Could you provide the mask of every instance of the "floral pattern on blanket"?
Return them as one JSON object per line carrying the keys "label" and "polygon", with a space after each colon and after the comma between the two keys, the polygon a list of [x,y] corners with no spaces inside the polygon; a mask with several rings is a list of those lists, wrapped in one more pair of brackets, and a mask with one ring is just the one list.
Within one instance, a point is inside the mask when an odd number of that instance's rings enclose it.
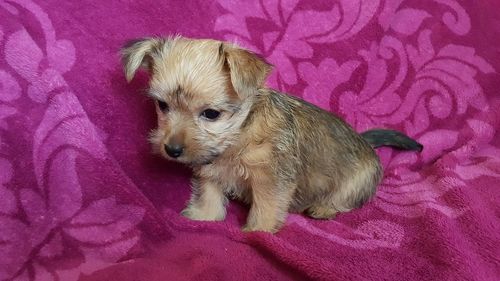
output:
{"label": "floral pattern on blanket", "polygon": [[[118,261],[139,241],[140,233],[136,228],[145,213],[141,206],[119,203],[114,196],[92,200],[85,200],[85,189],[79,181],[77,158],[82,155],[102,160],[106,154],[106,150],[96,129],[87,116],[62,76],[70,69],[75,60],[74,44],[67,40],[57,40],[55,31],[46,13],[35,3],[28,1],[10,1],[0,3],[13,17],[23,10],[37,19],[45,36],[36,42],[23,27],[9,34],[0,31],[4,55],[10,69],[0,71],[2,119],[11,118],[2,121],[2,129],[8,130],[11,123],[32,123],[24,131],[12,136],[3,146],[0,161],[0,233],[0,279],[28,280],[32,275],[37,280],[76,280],[81,272],[91,272]],[[10,190],[6,186],[17,172],[26,177],[32,172],[36,180],[33,185]],[[9,146],[24,143],[32,145],[32,159],[26,159],[9,153]],[[71,254],[79,266],[71,268],[52,266],[66,253],[67,249],[77,247],[77,251]],[[40,120],[28,120],[32,116],[22,113],[29,97],[40,111]],[[23,94],[19,85],[26,83],[28,87]],[[21,141],[13,141],[12,137],[25,139]],[[19,81],[14,78],[14,73],[18,75]]]}

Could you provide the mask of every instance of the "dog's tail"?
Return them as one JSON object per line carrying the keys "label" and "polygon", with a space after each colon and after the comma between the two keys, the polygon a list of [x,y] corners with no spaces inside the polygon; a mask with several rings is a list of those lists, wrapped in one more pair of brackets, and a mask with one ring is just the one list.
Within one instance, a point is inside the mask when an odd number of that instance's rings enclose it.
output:
{"label": "dog's tail", "polygon": [[361,135],[373,148],[377,148],[383,146],[389,146],[397,149],[406,150],[414,150],[419,152],[423,150],[423,145],[412,139],[406,135],[400,132],[392,130],[382,129],[374,129],[361,133]]}

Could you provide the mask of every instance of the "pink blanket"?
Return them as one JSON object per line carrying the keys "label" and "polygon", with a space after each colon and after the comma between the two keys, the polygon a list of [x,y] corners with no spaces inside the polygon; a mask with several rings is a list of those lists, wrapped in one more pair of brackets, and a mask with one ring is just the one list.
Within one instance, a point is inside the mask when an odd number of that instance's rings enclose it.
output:
{"label": "pink blanket", "polygon": [[[499,2],[495,0],[472,1],[436,0],[240,1],[126,1],[108,0],[62,1],[0,0],[0,280],[469,280],[500,280],[500,140],[498,136],[500,97],[500,39]],[[290,215],[283,230],[275,235],[263,233],[240,233],[248,209],[237,203],[231,203],[225,222],[194,222],[178,216],[190,194],[188,169],[151,155],[146,134],[156,125],[153,103],[141,94],[148,83],[144,73],[127,86],[117,52],[125,40],[152,35],[176,34],[232,40],[265,56],[276,67],[268,85],[301,97],[321,107],[341,115],[359,131],[379,126],[404,131],[426,146],[421,154],[383,149],[378,151],[385,168],[385,178],[372,201],[362,208],[339,216],[333,221],[316,221],[300,215]]]}

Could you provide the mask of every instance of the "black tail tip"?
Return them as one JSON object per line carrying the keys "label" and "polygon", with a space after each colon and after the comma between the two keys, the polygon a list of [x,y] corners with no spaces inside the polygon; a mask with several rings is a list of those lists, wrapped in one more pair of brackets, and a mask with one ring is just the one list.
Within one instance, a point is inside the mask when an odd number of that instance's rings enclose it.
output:
{"label": "black tail tip", "polygon": [[361,133],[362,137],[375,148],[386,146],[392,147],[396,149],[403,150],[417,151],[420,152],[423,150],[424,146],[408,136],[400,132],[392,130],[382,129],[374,129]]}
{"label": "black tail tip", "polygon": [[422,144],[418,143],[417,142],[418,145],[417,150],[418,152],[422,152],[424,148],[424,146]]}
{"label": "black tail tip", "polygon": [[415,142],[415,145],[410,149],[412,150],[420,152],[422,152],[424,147],[423,145],[417,142]]}

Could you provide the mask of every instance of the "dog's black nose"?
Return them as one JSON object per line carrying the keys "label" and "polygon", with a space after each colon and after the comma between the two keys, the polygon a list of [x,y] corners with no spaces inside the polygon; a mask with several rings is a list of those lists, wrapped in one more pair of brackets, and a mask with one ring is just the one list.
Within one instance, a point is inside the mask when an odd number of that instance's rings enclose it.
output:
{"label": "dog's black nose", "polygon": [[176,144],[174,145],[165,145],[165,150],[167,154],[171,157],[176,158],[180,156],[183,152],[183,146]]}

